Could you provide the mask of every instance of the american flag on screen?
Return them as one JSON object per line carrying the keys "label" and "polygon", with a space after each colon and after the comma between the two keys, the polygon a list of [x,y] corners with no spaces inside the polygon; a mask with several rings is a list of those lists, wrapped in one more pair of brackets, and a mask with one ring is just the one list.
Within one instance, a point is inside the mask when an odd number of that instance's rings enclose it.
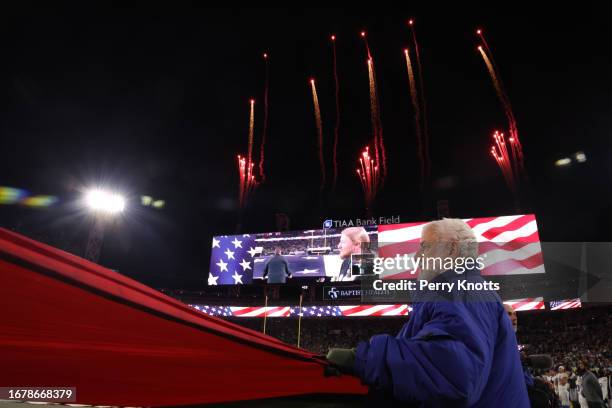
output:
{"label": "american flag on screen", "polygon": [[[482,276],[493,275],[508,275],[544,273],[544,263],[535,216],[534,214],[467,219],[463,219],[472,229],[479,244],[479,256],[483,257],[485,266],[481,271]],[[379,257],[388,258],[406,254],[411,258],[418,251],[422,229],[428,222],[411,223],[390,225],[378,225],[378,235]],[[416,278],[417,275],[405,270],[394,270],[384,272],[382,277],[386,279],[405,279]]]}
{"label": "american flag on screen", "polygon": [[216,316],[223,316],[228,317],[232,316],[232,312],[230,307],[226,306],[218,306],[198,305],[191,305],[196,309],[201,311],[209,315]]}
{"label": "american flag on screen", "polygon": [[505,301],[503,303],[511,306],[516,311],[541,310],[545,310],[545,303],[542,296],[535,298],[528,298]]}
{"label": "american flag on screen", "polygon": [[268,317],[289,317],[292,309],[288,306],[272,307],[243,307],[233,306],[229,308],[231,308],[233,316],[242,317],[263,317],[264,315]]}
{"label": "american flag on screen", "polygon": [[[345,306],[303,306],[301,312],[303,317],[350,317],[373,316],[407,316],[411,310],[410,306],[406,304],[397,304],[393,305],[367,305]],[[209,315],[215,316],[236,317],[298,317],[301,309],[297,306],[260,307],[224,306],[192,305],[191,306]]]}
{"label": "american flag on screen", "polygon": [[[395,305],[367,305],[345,306],[314,306],[302,307],[302,315],[305,317],[331,317],[335,316],[352,317],[377,316],[404,316],[408,315],[410,309],[407,304],[397,304]],[[294,307],[292,310],[292,316],[299,316],[299,307]]]}
{"label": "american flag on screen", "polygon": [[577,299],[573,299],[560,301],[551,301],[549,307],[550,305],[550,310],[561,310],[577,308],[581,308],[581,301],[578,297]]}
{"label": "american flag on screen", "polygon": [[[343,316],[341,311],[338,306],[304,306],[301,311],[303,317],[339,317]],[[291,314],[296,317],[300,314],[300,307],[292,307]]]}
{"label": "american flag on screen", "polygon": [[393,305],[371,305],[349,306],[339,306],[342,312],[343,316],[349,316],[353,317],[362,316],[407,316],[411,308],[406,304],[397,304]]}
{"label": "american flag on screen", "polygon": [[208,285],[244,284],[248,284],[252,283],[253,270],[254,266],[254,257],[257,252],[255,248],[255,242],[254,238],[247,234],[242,235],[224,236],[212,237],[212,247],[211,260],[208,279]]}

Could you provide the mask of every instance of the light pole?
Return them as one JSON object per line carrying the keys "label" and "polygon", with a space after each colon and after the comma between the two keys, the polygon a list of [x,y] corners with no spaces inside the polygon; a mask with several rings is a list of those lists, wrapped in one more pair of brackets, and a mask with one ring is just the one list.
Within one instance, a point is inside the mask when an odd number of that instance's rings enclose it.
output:
{"label": "light pole", "polygon": [[90,230],[85,253],[85,258],[95,263],[98,262],[103,242],[106,223],[124,211],[125,207],[125,200],[121,195],[114,193],[97,189],[93,189],[86,193],[84,200],[86,205],[92,213],[93,217],[93,222]]}

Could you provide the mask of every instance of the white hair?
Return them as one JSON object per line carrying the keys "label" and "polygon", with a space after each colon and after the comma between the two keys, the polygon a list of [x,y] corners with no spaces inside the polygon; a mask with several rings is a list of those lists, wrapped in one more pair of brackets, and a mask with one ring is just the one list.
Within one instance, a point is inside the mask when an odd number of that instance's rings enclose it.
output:
{"label": "white hair", "polygon": [[435,234],[439,242],[453,242],[458,243],[458,253],[457,257],[472,258],[476,258],[478,255],[478,244],[474,233],[468,224],[460,219],[444,218],[441,220],[433,221],[426,225],[426,228]]}

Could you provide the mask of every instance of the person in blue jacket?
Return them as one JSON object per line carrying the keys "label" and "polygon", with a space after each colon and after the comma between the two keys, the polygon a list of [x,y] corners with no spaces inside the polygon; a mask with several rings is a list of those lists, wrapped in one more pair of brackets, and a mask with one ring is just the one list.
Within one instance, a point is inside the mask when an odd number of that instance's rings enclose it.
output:
{"label": "person in blue jacket", "polygon": [[368,342],[361,342],[356,349],[332,349],[326,358],[342,372],[354,374],[370,387],[370,393],[381,398],[423,407],[530,407],[528,395],[513,327],[496,292],[492,290],[464,290],[458,288],[459,280],[474,284],[485,283],[477,268],[456,268],[444,270],[439,263],[424,262],[437,258],[458,260],[478,257],[478,246],[473,231],[465,222],[457,219],[444,219],[427,224],[422,231],[420,254],[423,260],[419,280],[425,280],[429,283],[454,284],[453,290],[427,290],[418,293],[408,322],[397,336],[375,335]]}

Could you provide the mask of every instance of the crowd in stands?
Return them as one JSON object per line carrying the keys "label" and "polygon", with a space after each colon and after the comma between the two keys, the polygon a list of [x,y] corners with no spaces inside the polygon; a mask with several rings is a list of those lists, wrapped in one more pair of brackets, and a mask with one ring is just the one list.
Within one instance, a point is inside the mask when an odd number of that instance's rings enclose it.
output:
{"label": "crowd in stands", "polygon": [[546,312],[531,312],[523,314],[519,313],[518,332],[519,343],[526,345],[526,349],[531,354],[550,354],[556,366],[563,366],[570,369],[578,366],[579,361],[586,360],[592,368],[612,367],[612,314],[609,307],[590,307],[588,308]]}
{"label": "crowd in stands", "polygon": [[601,396],[607,405],[611,407],[612,365],[612,313],[610,307],[587,307],[589,308],[550,312],[544,314],[528,313],[519,318],[518,339],[525,347],[525,351],[530,354],[549,354],[553,361],[553,369],[543,372],[536,372],[554,394],[559,407],[591,407],[582,394],[585,387],[581,368],[586,367],[596,378],[601,389]]}

